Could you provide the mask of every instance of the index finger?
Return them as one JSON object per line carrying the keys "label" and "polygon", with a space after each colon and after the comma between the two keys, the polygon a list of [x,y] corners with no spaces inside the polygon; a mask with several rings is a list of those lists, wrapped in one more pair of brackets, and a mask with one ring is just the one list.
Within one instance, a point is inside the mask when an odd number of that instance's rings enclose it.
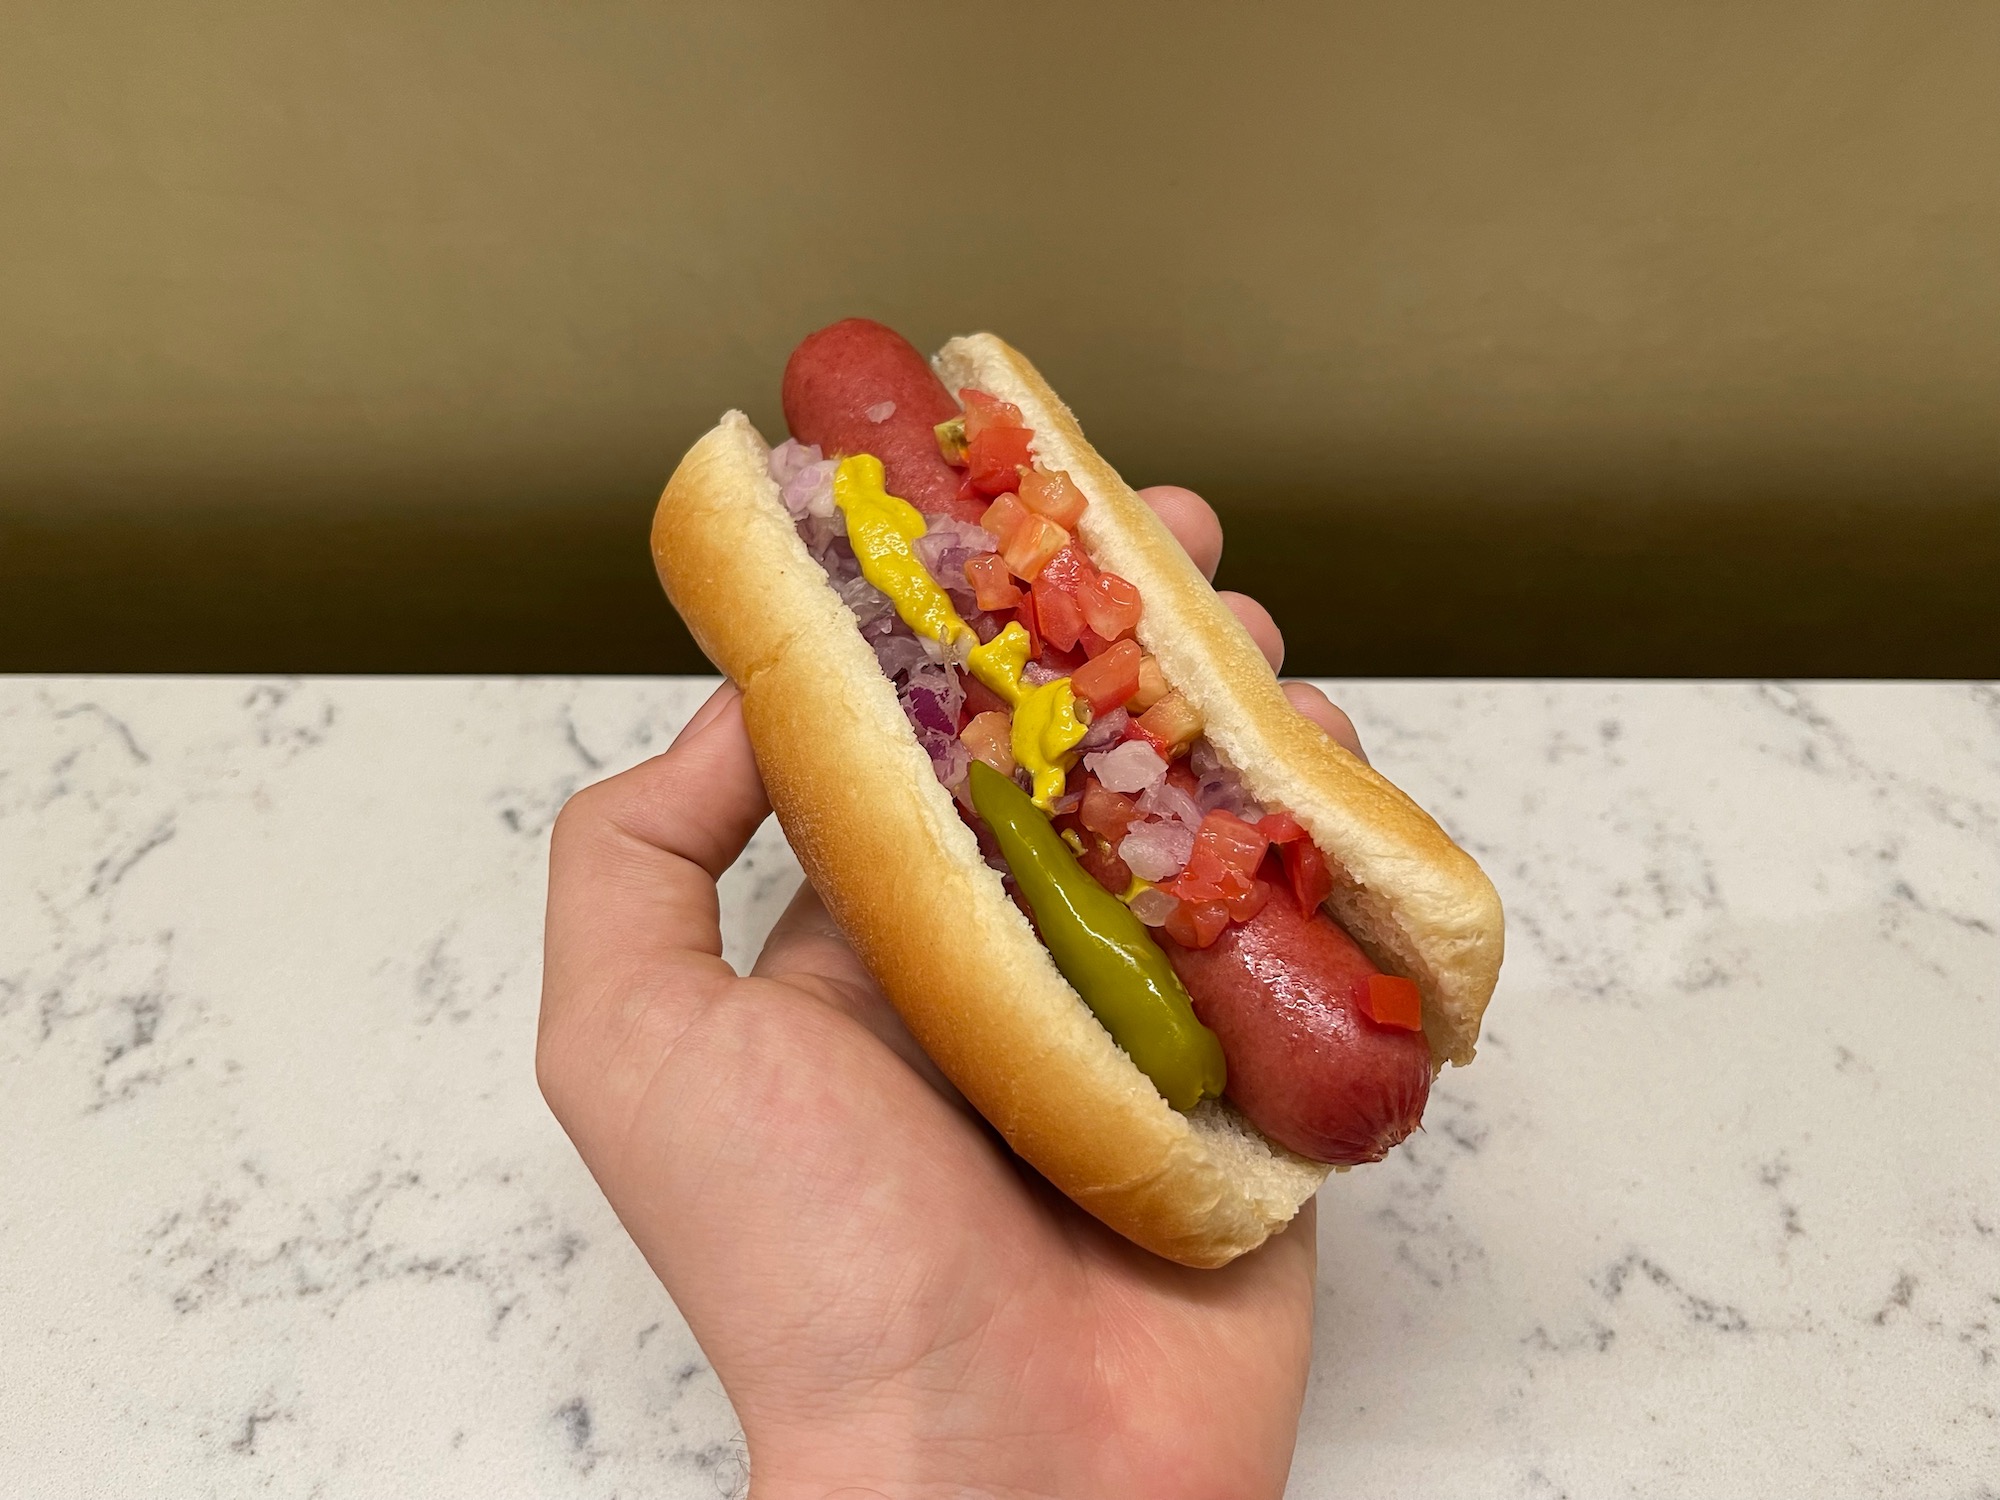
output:
{"label": "index finger", "polygon": [[1202,573],[1212,581],[1224,549],[1222,527],[1212,507],[1195,492],[1178,486],[1152,486],[1137,492],[1174,535]]}
{"label": "index finger", "polygon": [[740,693],[726,684],[704,705],[666,753],[576,793],[565,806],[552,833],[541,1024],[545,1070],[560,1074],[563,1062],[586,1057],[604,1063],[644,1014],[650,1027],[679,1028],[734,972],[723,959],[715,879],[736,859],[769,810],[743,724]]}

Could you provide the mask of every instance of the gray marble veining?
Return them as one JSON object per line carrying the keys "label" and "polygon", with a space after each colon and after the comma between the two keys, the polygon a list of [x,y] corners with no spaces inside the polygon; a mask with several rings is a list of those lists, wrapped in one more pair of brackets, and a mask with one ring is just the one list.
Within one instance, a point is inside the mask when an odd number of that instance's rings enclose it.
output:
{"label": "gray marble veining", "polygon": [[[660,749],[708,689],[701,681],[8,680],[0,683],[0,1326],[0,1494],[733,1495],[744,1483],[740,1437],[713,1373],[534,1094],[531,1059],[546,828],[571,790]],[[1423,1136],[1323,1193],[1319,1350],[1292,1491],[1296,1495],[2000,1494],[2000,821],[2000,692],[1989,686],[1334,683],[1381,764],[1476,850],[1508,902],[1511,951],[1478,1065],[1440,1079]],[[726,883],[728,953],[746,959],[798,878],[771,826]]]}

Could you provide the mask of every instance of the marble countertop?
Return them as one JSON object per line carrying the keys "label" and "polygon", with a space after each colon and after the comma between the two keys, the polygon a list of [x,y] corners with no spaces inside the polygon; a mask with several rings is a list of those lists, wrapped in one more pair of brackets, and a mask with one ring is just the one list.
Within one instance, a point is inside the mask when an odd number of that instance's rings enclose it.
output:
{"label": "marble countertop", "polygon": [[[661,748],[709,686],[697,681],[0,680],[0,1141],[0,1494],[713,1496],[741,1492],[741,1440],[712,1371],[537,1097],[531,1068],[546,830],[570,791]],[[1326,684],[1353,712],[1378,762],[1477,852],[1508,902],[1511,949],[1478,1064],[1442,1077],[1421,1138],[1324,1190],[1318,1347],[1292,1495],[1996,1495],[2000,1474],[2000,691],[1975,685]],[[798,870],[772,824],[726,881],[725,930],[741,963],[787,898]]]}

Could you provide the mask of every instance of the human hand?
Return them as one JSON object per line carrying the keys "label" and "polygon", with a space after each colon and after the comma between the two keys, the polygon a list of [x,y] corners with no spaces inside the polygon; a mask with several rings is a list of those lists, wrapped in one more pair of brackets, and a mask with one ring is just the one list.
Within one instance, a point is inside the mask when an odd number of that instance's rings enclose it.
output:
{"label": "human hand", "polygon": [[[780,918],[748,978],[722,960],[716,883],[769,812],[732,686],[705,703],[665,754],[576,794],[554,827],[537,1072],[548,1102],[714,1365],[746,1431],[754,1499],[1145,1496],[1147,1500],[1240,1500],[1281,1494],[1293,1450],[1310,1354],[1315,1256],[1314,1205],[1263,1247],[1218,1271],[1194,1271],[1160,1260],[1101,1227],[1011,1154],[921,1052],[807,884]],[[1210,507],[1185,489],[1141,492],[1210,577],[1221,554],[1221,530]],[[1288,684],[1293,705],[1358,754],[1352,723],[1314,688]],[[1260,605],[1224,595],[1277,668],[1283,641]]]}

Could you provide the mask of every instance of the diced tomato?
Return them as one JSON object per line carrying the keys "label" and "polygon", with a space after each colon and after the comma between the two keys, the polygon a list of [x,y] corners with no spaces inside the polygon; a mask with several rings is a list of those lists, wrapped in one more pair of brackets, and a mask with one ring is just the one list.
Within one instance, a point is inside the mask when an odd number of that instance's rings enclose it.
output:
{"label": "diced tomato", "polygon": [[1087,500],[1065,473],[1044,471],[1036,467],[1021,476],[1019,490],[1021,500],[1028,508],[1073,531],[1087,506]]}
{"label": "diced tomato", "polygon": [[1082,609],[1074,594],[1061,588],[1050,579],[1051,567],[1044,567],[1032,585],[1037,616],[1045,640],[1063,651],[1075,650],[1083,625]]}
{"label": "diced tomato", "polygon": [[1281,845],[1281,856],[1286,874],[1302,910],[1309,913],[1316,909],[1331,893],[1335,885],[1325,857],[1310,840],[1304,838]]}
{"label": "diced tomato", "polygon": [[1147,655],[1142,658],[1140,667],[1139,690],[1132,702],[1127,706],[1135,713],[1142,713],[1167,695],[1169,691],[1162,671],[1154,657]]}
{"label": "diced tomato", "polygon": [[977,714],[958,736],[974,757],[1007,776],[1014,775],[1015,762],[1011,747],[1011,716],[1003,711],[990,711]]}
{"label": "diced tomato", "polygon": [[1094,776],[1087,776],[1079,810],[1080,821],[1087,830],[1114,843],[1122,841],[1136,815],[1136,802],[1133,797],[1105,789]]}
{"label": "diced tomato", "polygon": [[1088,661],[1072,675],[1072,687],[1076,695],[1089,703],[1093,713],[1101,714],[1125,705],[1137,690],[1139,661],[1142,654],[1135,642],[1127,640],[1110,647]]}
{"label": "diced tomato", "polygon": [[1422,1031],[1421,996],[1418,986],[1409,979],[1391,975],[1375,974],[1367,977],[1361,996],[1362,1007],[1376,1023],[1411,1031]]}
{"label": "diced tomato", "polygon": [[1149,731],[1145,726],[1141,716],[1130,719],[1122,736],[1123,741],[1137,740],[1145,742],[1163,759],[1172,760],[1172,747],[1167,741]]}
{"label": "diced tomato", "polygon": [[1016,576],[1028,581],[1034,580],[1046,564],[1069,543],[1069,536],[1062,528],[1044,518],[1028,513],[1002,545],[1001,553],[1009,568]]}
{"label": "diced tomato", "polygon": [[974,489],[983,495],[994,496],[1018,488],[1023,470],[1032,462],[1029,448],[1032,435],[1027,429],[1019,427],[988,427],[968,440],[966,474]]}
{"label": "diced tomato", "polygon": [[1086,628],[1079,634],[1079,645],[1087,657],[1094,659],[1110,649],[1115,643],[1104,639],[1086,625]]}
{"label": "diced tomato", "polygon": [[961,476],[960,483],[955,497],[958,502],[977,502],[987,498],[974,484],[969,472]]}
{"label": "diced tomato", "polygon": [[1028,659],[1033,660],[1038,659],[1043,649],[1032,593],[1027,591],[1016,611],[1016,620],[1028,634],[1029,640]]}
{"label": "diced tomato", "polygon": [[1116,640],[1130,634],[1136,627],[1142,612],[1141,598],[1136,586],[1114,573],[1098,573],[1085,585],[1082,597],[1083,611],[1089,627],[1107,640]]}
{"label": "diced tomato", "polygon": [[957,393],[963,407],[967,441],[992,428],[1024,428],[1025,422],[1019,407],[976,389],[964,388]]}
{"label": "diced tomato", "polygon": [[1185,753],[1202,732],[1203,722],[1199,713],[1177,692],[1170,692],[1142,714],[1139,721],[1150,737],[1171,746],[1170,759]]}
{"label": "diced tomato", "polygon": [[1256,826],[1272,844],[1283,844],[1306,838],[1305,830],[1287,813],[1280,812],[1264,815]]}
{"label": "diced tomato", "polygon": [[1022,591],[1014,584],[1005,562],[996,552],[969,557],[964,564],[964,575],[974,591],[975,601],[981,610],[992,611],[1016,608],[1023,598]]}
{"label": "diced tomato", "polygon": [[1254,826],[1226,810],[1218,808],[1205,814],[1196,836],[1196,852],[1210,854],[1245,877],[1254,877],[1269,845],[1269,839]]}
{"label": "diced tomato", "polygon": [[1248,922],[1258,914],[1268,902],[1273,891],[1269,882],[1259,879],[1252,882],[1249,889],[1243,893],[1226,898],[1224,903],[1231,920],[1238,923]]}
{"label": "diced tomato", "polygon": [[1163,883],[1161,887],[1177,898],[1187,902],[1220,901],[1224,895],[1217,879],[1225,872],[1212,858],[1197,854],[1190,857],[1188,865],[1171,880]]}
{"label": "diced tomato", "polygon": [[1184,899],[1166,919],[1162,930],[1183,947],[1201,949],[1212,945],[1230,923],[1228,909],[1219,901],[1190,903]]}
{"label": "diced tomato", "polygon": [[1040,576],[1052,586],[1074,596],[1080,596],[1083,590],[1096,575],[1095,569],[1080,548],[1072,543],[1065,546],[1049,559]]}
{"label": "diced tomato", "polygon": [[1254,879],[1222,862],[1212,851],[1197,848],[1183,872],[1162,887],[1182,900],[1196,902],[1240,899],[1248,894],[1255,883]]}
{"label": "diced tomato", "polygon": [[1023,521],[1031,514],[1021,502],[1017,494],[1003,493],[991,501],[980,521],[981,526],[1004,547]]}

